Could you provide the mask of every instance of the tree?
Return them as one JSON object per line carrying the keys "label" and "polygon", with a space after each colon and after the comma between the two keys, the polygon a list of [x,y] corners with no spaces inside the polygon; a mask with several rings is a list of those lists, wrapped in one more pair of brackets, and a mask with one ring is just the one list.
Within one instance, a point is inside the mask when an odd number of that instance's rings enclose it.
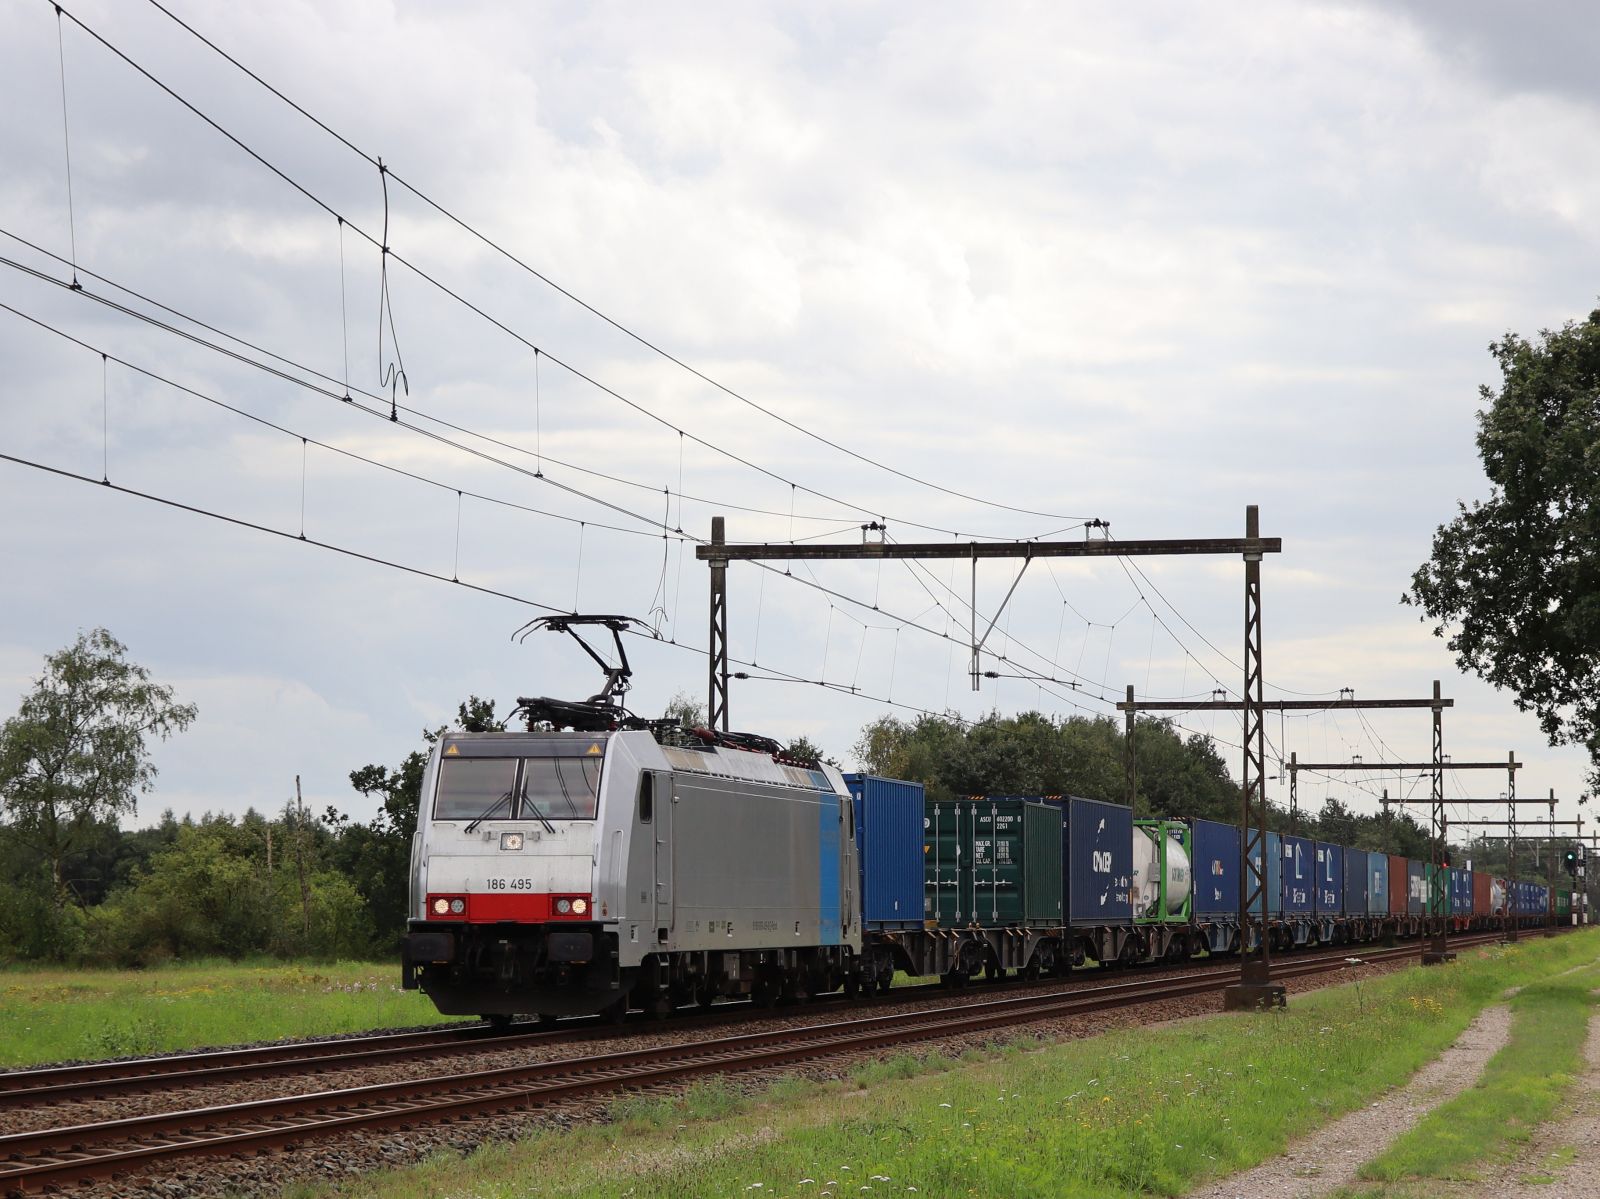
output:
{"label": "tree", "polygon": [[189,726],[197,715],[194,705],[175,703],[172,689],[152,682],[148,670],[126,659],[126,648],[102,627],[80,635],[74,644],[45,658],[45,670],[14,716],[0,726],[0,809],[18,841],[35,851],[48,865],[54,904],[63,907],[67,893],[63,869],[66,859],[89,842],[98,822],[110,821],[136,808],[138,794],[149,791],[157,772],[147,756],[147,737],[165,739]]}
{"label": "tree", "polygon": [[1434,533],[1431,559],[1418,568],[1402,601],[1418,605],[1456,656],[1458,665],[1513,693],[1519,709],[1535,711],[1550,744],[1582,744],[1590,751],[1590,785],[1600,786],[1600,309],[1581,324],[1572,322],[1531,342],[1511,333],[1489,347],[1503,374],[1498,394],[1483,386],[1477,445],[1491,488],[1489,500],[1459,505],[1456,517]]}
{"label": "tree", "polygon": [[[1107,718],[1053,718],[1035,711],[1011,716],[993,713],[967,726],[957,718],[924,715],[909,723],[889,715],[866,726],[852,751],[869,773],[923,782],[931,799],[946,799],[974,794],[1051,795],[1071,794],[1122,803],[1126,795],[1125,739],[1119,723]],[[1139,815],[1197,815],[1236,820],[1240,794],[1210,739],[1195,734],[1184,740],[1169,722],[1151,720],[1139,723],[1136,740],[1139,767],[1137,811]]]}
{"label": "tree", "polygon": [[663,713],[663,718],[675,720],[685,728],[703,727],[706,722],[705,709],[704,705],[696,701],[685,692],[676,692],[668,702]]}

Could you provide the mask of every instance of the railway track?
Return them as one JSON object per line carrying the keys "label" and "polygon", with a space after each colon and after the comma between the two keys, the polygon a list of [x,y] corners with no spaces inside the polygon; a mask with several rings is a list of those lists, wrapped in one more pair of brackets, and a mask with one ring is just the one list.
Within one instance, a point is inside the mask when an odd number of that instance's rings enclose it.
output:
{"label": "railway track", "polygon": [[[551,1028],[529,1025],[495,1036],[483,1025],[252,1047],[0,1073],[0,1097],[9,1105],[54,1103],[297,1074],[311,1075],[395,1063],[467,1055],[562,1041],[601,1040],[638,1031],[638,1022],[625,1029],[590,1019],[579,1019]],[[755,1009],[746,1001],[678,1017],[669,1027],[692,1028],[767,1018],[788,1019],[807,1008]],[[853,1009],[956,994],[938,983],[899,987],[886,994],[850,1001]],[[1200,977],[1237,971],[1237,959],[1220,958],[1145,969],[1161,971],[1155,977]],[[973,983],[975,993],[987,993],[1002,985],[1061,991],[1063,984],[1095,987],[1106,977],[1091,970],[1078,976],[1033,982]],[[1346,949],[1293,956],[1295,962],[1343,961],[1353,950]],[[834,995],[813,1002],[841,1002]],[[663,1027],[656,1021],[644,1021],[650,1027]]]}
{"label": "railway track", "polygon": [[[1176,977],[1149,977],[1078,990],[977,998],[959,1006],[872,1016],[805,1027],[753,1031],[654,1048],[534,1063],[0,1136],[0,1189],[9,1195],[36,1192],[87,1179],[113,1177],[130,1180],[163,1163],[199,1157],[251,1155],[342,1132],[393,1129],[496,1112],[528,1109],[596,1094],[651,1087],[708,1074],[736,1072],[878,1050],[888,1047],[1220,991],[1236,976],[1230,969]],[[1348,968],[1342,954],[1286,962],[1276,968],[1275,977],[1289,980]],[[1415,955],[1415,945],[1361,952],[1362,962],[1380,962]],[[1456,939],[1462,948],[1495,940],[1498,934]]]}

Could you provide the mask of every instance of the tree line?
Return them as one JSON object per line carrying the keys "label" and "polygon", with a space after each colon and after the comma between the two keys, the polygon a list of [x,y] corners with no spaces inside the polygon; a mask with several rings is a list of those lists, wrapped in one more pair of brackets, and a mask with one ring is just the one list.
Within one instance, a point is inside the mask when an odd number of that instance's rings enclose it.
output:
{"label": "tree line", "polygon": [[[196,957],[381,958],[393,955],[407,915],[410,852],[427,758],[444,727],[423,731],[420,746],[395,765],[367,764],[350,772],[352,790],[377,803],[371,819],[353,821],[335,806],[311,813],[295,791],[278,811],[176,817],[170,810],[149,827],[123,828],[156,779],[146,743],[184,730],[198,712],[151,679],[110,634],[97,628],[46,660],[45,670],[14,716],[0,727],[0,961],[53,961],[135,966]],[[954,716],[884,717],[864,727],[852,753],[868,772],[922,782],[931,796],[1072,794],[1123,802],[1126,788],[1126,743],[1122,728],[1112,719],[1025,713],[966,722]],[[1214,741],[1158,720],[1141,720],[1135,734],[1138,815],[1238,821],[1240,791]],[[1362,814],[1329,797],[1317,813],[1294,821],[1281,806],[1268,805],[1271,827],[1356,847],[1426,857],[1427,833],[1409,814]],[[493,702],[472,696],[459,705],[453,727],[474,732],[502,730]],[[680,695],[666,713],[691,726],[703,720],[702,710]],[[816,746],[801,738],[788,748],[801,756],[821,756]],[[1522,848],[1523,877],[1533,854]]]}

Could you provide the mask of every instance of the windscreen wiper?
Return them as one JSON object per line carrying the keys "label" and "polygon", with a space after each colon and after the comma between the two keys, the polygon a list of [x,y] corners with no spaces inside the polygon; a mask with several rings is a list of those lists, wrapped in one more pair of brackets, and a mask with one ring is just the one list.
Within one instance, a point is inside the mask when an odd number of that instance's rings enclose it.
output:
{"label": "windscreen wiper", "polygon": [[529,796],[524,787],[521,797],[526,809],[541,823],[547,832],[554,834],[556,830],[553,824],[548,820],[539,807]]}
{"label": "windscreen wiper", "polygon": [[474,819],[463,829],[463,833],[471,833],[480,824],[487,819],[503,804],[510,800],[513,792],[509,789],[498,798],[484,812]]}

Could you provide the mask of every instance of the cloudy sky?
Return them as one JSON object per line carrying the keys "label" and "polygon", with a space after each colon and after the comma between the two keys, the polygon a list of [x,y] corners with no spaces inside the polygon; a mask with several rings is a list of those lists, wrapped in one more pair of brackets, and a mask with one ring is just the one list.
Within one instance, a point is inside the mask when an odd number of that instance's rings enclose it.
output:
{"label": "cloudy sky", "polygon": [[[0,461],[0,700],[22,695],[46,653],[101,624],[201,713],[192,730],[158,750],[159,786],[140,812],[280,806],[300,774],[311,802],[371,814],[346,777],[365,762],[395,762],[467,696],[586,695],[599,679],[575,647],[549,634],[510,639],[539,610],[450,580],[548,605],[648,618],[665,641],[631,641],[638,712],[705,689],[706,571],[675,531],[702,538],[720,511],[734,540],[852,539],[875,517],[900,541],[1075,536],[1092,516],[1119,538],[1240,536],[1249,503],[1285,548],[1264,570],[1268,695],[1417,696],[1444,680],[1446,749],[1457,761],[1520,754],[1522,795],[1556,793],[1573,814],[1584,757],[1545,748],[1533,718],[1468,676],[1398,597],[1457,501],[1486,494],[1473,446],[1478,385],[1495,382],[1487,342],[1586,314],[1600,291],[1600,36],[1584,5],[820,5],[214,4],[172,0],[173,11],[349,141],[344,147],[145,2],[73,0],[62,23],[44,0],[0,0],[0,304],[0,336],[0,452],[86,476],[90,483]],[[997,623],[985,666],[1006,675],[973,694],[966,679],[968,576],[947,564],[731,569],[731,646],[763,678],[734,684],[735,727],[813,738],[847,762],[860,726],[889,710],[1105,712],[1126,685],[1161,699],[1240,687],[1242,567],[1235,558],[1036,564]],[[1425,712],[1272,720],[1274,750],[1319,760],[1428,756]],[[1303,780],[1303,802],[1419,791],[1417,779]],[[388,187],[389,313],[381,325],[382,158],[397,175]],[[977,604],[986,621],[1012,581],[1011,566],[982,570]],[[97,486],[110,483],[287,533],[280,537]],[[1449,778],[1451,796],[1498,796],[1503,774]],[[396,347],[406,376],[400,424],[386,420]],[[1183,724],[1236,743],[1237,720],[1193,715]],[[443,577],[441,581],[298,542],[306,538]],[[530,271],[420,199],[420,192],[518,258]]]}

